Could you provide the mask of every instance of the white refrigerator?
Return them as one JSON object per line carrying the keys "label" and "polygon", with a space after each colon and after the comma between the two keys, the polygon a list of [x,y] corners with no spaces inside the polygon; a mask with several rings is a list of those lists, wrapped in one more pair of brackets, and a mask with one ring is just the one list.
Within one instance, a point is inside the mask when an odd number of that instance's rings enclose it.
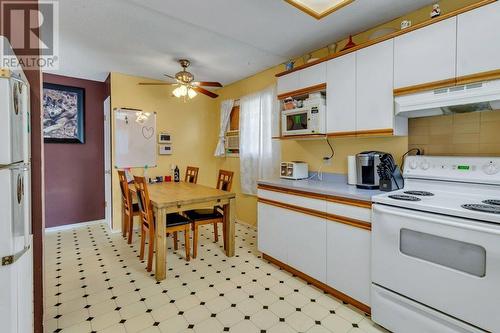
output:
{"label": "white refrigerator", "polygon": [[[30,106],[29,96],[30,88],[25,75],[19,67],[0,68],[0,260],[0,332],[27,333],[33,331],[33,264],[32,247],[30,187],[31,174],[30,167],[31,160],[30,151]],[[9,43],[4,37],[0,36],[0,53],[4,50],[4,43]]]}

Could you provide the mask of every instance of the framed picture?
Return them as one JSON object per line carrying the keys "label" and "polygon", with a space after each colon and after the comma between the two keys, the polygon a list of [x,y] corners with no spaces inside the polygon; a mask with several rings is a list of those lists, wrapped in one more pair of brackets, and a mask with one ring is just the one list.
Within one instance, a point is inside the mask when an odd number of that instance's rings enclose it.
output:
{"label": "framed picture", "polygon": [[85,139],[84,132],[84,122],[85,118],[84,111],[84,106],[85,90],[80,88],[48,83],[43,83],[43,134],[45,143],[74,143],[83,144]]}

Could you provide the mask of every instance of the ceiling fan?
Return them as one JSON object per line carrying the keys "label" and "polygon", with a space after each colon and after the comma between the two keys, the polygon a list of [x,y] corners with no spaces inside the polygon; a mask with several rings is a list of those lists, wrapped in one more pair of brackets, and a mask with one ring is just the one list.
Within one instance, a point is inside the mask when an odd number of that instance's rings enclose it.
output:
{"label": "ceiling fan", "polygon": [[176,97],[187,97],[191,99],[195,97],[199,93],[203,94],[212,98],[217,98],[218,95],[206,89],[202,88],[202,86],[209,87],[222,87],[222,84],[218,82],[212,82],[194,81],[194,75],[186,70],[190,65],[190,61],[186,59],[180,59],[178,61],[182,68],[182,70],[173,76],[165,74],[166,77],[176,80],[175,83],[147,83],[143,82],[138,85],[177,85],[177,88],[174,89],[173,94]]}

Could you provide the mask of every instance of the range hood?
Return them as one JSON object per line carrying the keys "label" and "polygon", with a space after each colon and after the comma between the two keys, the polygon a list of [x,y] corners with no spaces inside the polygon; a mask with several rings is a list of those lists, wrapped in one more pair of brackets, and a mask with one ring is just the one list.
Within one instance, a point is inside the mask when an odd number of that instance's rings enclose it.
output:
{"label": "range hood", "polygon": [[410,95],[400,96],[395,98],[395,115],[412,118],[471,112],[477,111],[500,110],[500,80],[494,80],[438,89]]}

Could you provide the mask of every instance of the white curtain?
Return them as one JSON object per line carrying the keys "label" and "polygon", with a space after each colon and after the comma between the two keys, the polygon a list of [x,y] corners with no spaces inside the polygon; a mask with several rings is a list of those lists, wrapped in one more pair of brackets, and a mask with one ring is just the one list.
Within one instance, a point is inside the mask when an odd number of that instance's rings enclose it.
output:
{"label": "white curtain", "polygon": [[280,153],[279,140],[272,140],[272,126],[273,112],[277,112],[277,104],[275,87],[273,86],[263,91],[250,95],[244,97],[240,99],[240,180],[243,193],[254,195],[257,193],[257,179],[273,178],[278,175]]}
{"label": "white curtain", "polygon": [[215,157],[225,156],[225,136],[230,120],[231,111],[234,105],[234,100],[230,99],[231,100],[226,100],[221,103],[220,116],[220,125],[219,138],[217,146],[214,155]]}

